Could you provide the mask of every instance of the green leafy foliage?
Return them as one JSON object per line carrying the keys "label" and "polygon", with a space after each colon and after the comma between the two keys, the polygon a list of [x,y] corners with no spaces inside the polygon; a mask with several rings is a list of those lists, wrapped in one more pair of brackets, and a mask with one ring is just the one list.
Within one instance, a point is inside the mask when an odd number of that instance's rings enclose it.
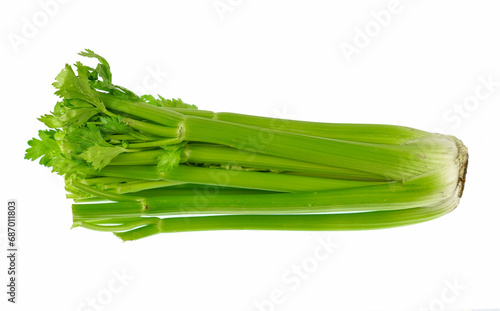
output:
{"label": "green leafy foliage", "polygon": [[48,128],[53,128],[51,129],[59,128],[65,125],[61,122],[58,117],[52,114],[44,114],[38,118],[38,120],[45,124]]}
{"label": "green leafy foliage", "polygon": [[174,145],[166,146],[162,146],[165,152],[158,157],[158,161],[157,170],[160,174],[167,172],[172,169],[178,166],[180,162],[182,150],[186,143],[182,143]]}
{"label": "green leafy foliage", "polygon": [[54,138],[55,130],[40,130],[38,133],[39,139],[35,138],[31,139],[27,144],[31,147],[26,150],[25,158],[33,161],[40,158],[39,163],[44,166],[51,167],[55,159],[60,158],[62,155],[59,146]]}
{"label": "green leafy foliage", "polygon": [[182,108],[197,109],[197,106],[188,104],[183,102],[180,98],[176,99],[167,99],[158,94],[158,98],[153,97],[155,96],[150,95],[144,95],[140,97],[142,101],[149,104],[160,107],[173,108]]}
{"label": "green leafy foliage", "polygon": [[86,126],[80,127],[71,127],[63,131],[59,131],[54,137],[61,151],[67,158],[76,160],[83,159],[95,169],[98,170],[105,166],[117,155],[127,150],[125,148],[118,146],[114,146],[104,139],[98,126],[92,123],[88,123]]}
{"label": "green leafy foliage", "polygon": [[87,164],[81,159],[68,157],[64,157],[54,162],[52,167],[53,169],[52,171],[57,173],[60,175],[64,175],[72,173],[77,173],[83,176],[87,174],[92,174],[92,171]]}
{"label": "green leafy foliage", "polygon": [[95,71],[96,72],[92,72],[94,79],[96,76],[94,75],[97,75],[102,78],[102,86],[105,87],[109,87],[111,84],[112,80],[112,76],[109,64],[103,57],[97,54],[91,50],[89,49],[85,49],[85,51],[80,52],[79,55],[86,57],[93,58],[97,58],[100,63],[96,66]]}
{"label": "green leafy foliage", "polygon": [[85,101],[77,99],[69,100],[71,99],[65,99],[57,103],[52,114],[45,114],[38,119],[50,128],[57,128],[67,126],[71,126],[78,127],[84,124],[90,120],[101,111]]}
{"label": "green leafy foliage", "polygon": [[80,52],[79,55],[86,57],[93,58],[97,59],[99,63],[96,66],[96,68],[87,67],[89,72],[88,76],[89,80],[89,83],[94,89],[106,92],[118,97],[134,101],[140,101],[140,97],[131,91],[124,87],[112,84],[112,75],[109,64],[104,57],[101,56],[89,49],[85,49],[85,51]]}
{"label": "green leafy foliage", "polygon": [[[127,122],[131,120],[129,114],[125,120],[121,115],[108,111],[100,95],[105,93],[121,99],[138,102],[143,102],[160,107],[172,107],[197,108],[193,105],[189,105],[178,99],[166,99],[160,96],[156,98],[150,95],[141,97],[124,87],[113,84],[110,66],[105,58],[91,50],[87,49],[78,54],[85,57],[96,59],[98,63],[94,66],[89,66],[77,61],[73,66],[67,63],[56,77],[53,85],[56,89],[55,94],[62,99],[56,103],[51,113],[42,115],[37,119],[51,129],[38,132],[40,136],[28,141],[29,147],[26,151],[26,159],[34,160],[39,159],[40,164],[51,167],[53,171],[66,176],[84,176],[88,174],[94,174],[109,164],[111,160],[121,153],[134,151],[151,150],[153,147],[146,147],[139,149],[131,144],[139,145],[143,142],[153,142],[150,146],[156,146],[154,140],[165,140],[164,137],[148,133],[144,133],[129,126]],[[164,152],[158,159],[158,171],[166,172],[179,164],[181,151],[183,144],[172,146],[164,146]],[[128,150],[129,146],[136,149]]]}
{"label": "green leafy foliage", "polygon": [[75,73],[70,65],[66,64],[64,69],[57,75],[56,80],[52,85],[58,90],[54,93],[62,98],[69,99],[77,99],[85,101],[102,111],[107,111],[97,91],[90,87],[88,76],[88,67],[84,66],[81,62],[77,62],[75,66],[77,67],[78,77]]}
{"label": "green leafy foliage", "polygon": [[39,139],[35,138],[31,139],[27,144],[31,147],[26,150],[25,158],[33,161],[40,158],[39,163],[47,167],[52,167],[52,171],[62,175],[72,172],[78,171],[82,173],[88,170],[88,168],[82,160],[71,157],[71,155],[64,155],[56,138],[56,137],[61,135],[63,131],[57,130],[39,130]]}
{"label": "green leafy foliage", "polygon": [[56,138],[59,142],[62,150],[66,153],[72,153],[79,154],[85,150],[95,145],[104,146],[108,147],[112,145],[105,141],[100,130],[96,124],[89,123],[85,126],[76,128],[72,127],[63,132],[59,135],[56,136]]}
{"label": "green leafy foliage", "polygon": [[134,129],[123,122],[123,118],[120,116],[114,117],[104,116],[100,116],[100,120],[102,124],[100,128],[103,132],[117,134],[127,134],[133,137],[138,140],[150,140],[151,136],[146,135],[139,132]]}
{"label": "green leafy foliage", "polygon": [[100,120],[102,124],[101,129],[106,132],[113,133],[123,133],[121,134],[129,133],[133,131],[134,131],[131,127],[122,122],[122,117],[120,116],[115,117],[101,116]]}
{"label": "green leafy foliage", "polygon": [[108,165],[110,161],[118,155],[126,151],[126,149],[122,147],[118,146],[105,146],[95,145],[88,148],[83,152],[81,153],[81,157],[89,163],[90,163],[95,170],[99,170]]}

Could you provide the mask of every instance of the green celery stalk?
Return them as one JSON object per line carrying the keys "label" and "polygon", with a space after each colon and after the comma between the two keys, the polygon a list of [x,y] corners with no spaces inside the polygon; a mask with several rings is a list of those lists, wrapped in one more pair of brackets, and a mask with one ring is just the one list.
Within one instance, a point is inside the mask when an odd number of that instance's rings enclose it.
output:
{"label": "green celery stalk", "polygon": [[350,180],[321,178],[315,177],[290,175],[264,172],[239,170],[235,171],[215,168],[181,165],[166,172],[158,172],[157,166],[135,165],[131,165],[119,166],[106,166],[99,171],[92,171],[91,174],[109,177],[120,177],[150,180],[164,180],[172,182],[191,183],[244,188],[282,192],[313,191],[332,189],[340,189],[358,187],[363,187],[388,183],[379,181]]}
{"label": "green celery stalk", "polygon": [[[114,234],[124,241],[136,240],[160,233],[177,232],[219,230],[285,230],[330,231],[367,230],[391,228],[419,223],[437,218],[451,212],[455,207],[452,202],[446,202],[439,205],[427,207],[420,207],[402,210],[368,212],[358,213],[330,214],[286,215],[234,215],[212,216],[157,218],[144,220],[152,223],[142,226],[136,226],[133,221],[128,220],[129,227],[113,228]],[[94,226],[93,230],[102,230],[104,226]],[[119,232],[130,228],[135,226],[135,229]],[[119,218],[111,221],[120,222]],[[139,218],[134,221],[144,221]]]}
{"label": "green celery stalk", "polygon": [[423,138],[428,136],[427,132],[407,127],[401,126],[378,124],[360,124],[338,123],[327,123],[293,120],[265,117],[234,113],[222,112],[215,112],[203,110],[170,107],[169,110],[186,115],[199,117],[234,123],[251,126],[300,134],[346,141],[382,144],[393,144],[400,145],[416,139]]}
{"label": "green celery stalk", "polygon": [[448,167],[441,170],[426,174],[407,181],[403,184],[394,182],[371,186],[354,188],[319,191],[305,191],[289,193],[238,195],[224,195],[193,197],[189,196],[145,197],[139,200],[126,202],[73,205],[73,214],[76,219],[87,219],[141,216],[163,216],[201,214],[285,214],[308,213],[359,212],[404,209],[431,205],[444,199],[458,203],[458,194],[461,190],[453,178],[449,176]]}
{"label": "green celery stalk", "polygon": [[[383,177],[355,170],[345,169],[341,167],[328,166],[285,158],[250,152],[220,145],[206,144],[187,144],[182,149],[180,163],[207,164],[211,165],[234,166],[264,170],[325,174],[329,174],[330,178],[341,179],[369,180],[374,181],[385,181]],[[161,150],[151,150],[132,153],[126,153],[120,154],[111,160],[108,165],[157,165],[158,159],[165,152]]]}

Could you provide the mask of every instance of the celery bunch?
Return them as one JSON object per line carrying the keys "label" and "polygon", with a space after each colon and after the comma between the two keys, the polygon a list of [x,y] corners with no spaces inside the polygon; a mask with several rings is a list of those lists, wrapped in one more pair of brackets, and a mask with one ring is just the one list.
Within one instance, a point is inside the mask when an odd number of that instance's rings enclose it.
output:
{"label": "celery bunch", "polygon": [[436,218],[451,211],[457,206],[463,190],[468,159],[467,148],[455,137],[425,132],[407,127],[387,125],[315,123],[200,110],[178,99],[166,99],[149,95],[139,96],[127,89],[113,84],[109,63],[89,49],[79,55],[97,59],[96,68],[77,62],[74,66],[66,65],[53,82],[60,99],[51,113],[38,118],[50,129],[39,131],[39,137],[29,141],[25,158],[33,160],[40,158],[40,162],[65,178],[68,197],[75,201],[72,207],[74,225],[100,231],[111,231],[124,240],[133,240],[164,232],[235,229],[298,230],[355,230],[385,228],[417,223]]}

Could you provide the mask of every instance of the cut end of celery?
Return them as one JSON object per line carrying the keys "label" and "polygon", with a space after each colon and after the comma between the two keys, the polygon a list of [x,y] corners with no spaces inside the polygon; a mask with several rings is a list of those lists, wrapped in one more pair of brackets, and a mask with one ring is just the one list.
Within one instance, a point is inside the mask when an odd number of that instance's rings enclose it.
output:
{"label": "cut end of celery", "polygon": [[73,223],[70,229],[73,229],[81,226],[82,224],[82,222],[80,221],[77,221],[73,222]]}
{"label": "cut end of celery", "polygon": [[458,153],[459,169],[458,186],[457,184],[458,190],[458,195],[461,199],[464,189],[467,171],[468,163],[469,160],[468,149],[463,143],[461,140],[456,139],[457,143]]}
{"label": "cut end of celery", "polygon": [[131,239],[126,239],[122,237],[121,238],[120,232],[113,232],[113,235],[123,242],[123,243],[129,241],[133,240]]}

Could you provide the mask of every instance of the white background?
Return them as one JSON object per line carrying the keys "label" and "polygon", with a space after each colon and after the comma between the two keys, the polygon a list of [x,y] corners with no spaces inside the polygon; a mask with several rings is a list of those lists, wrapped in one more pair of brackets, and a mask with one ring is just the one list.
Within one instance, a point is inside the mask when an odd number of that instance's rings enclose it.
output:
{"label": "white background", "polygon": [[[1,211],[0,309],[7,310],[398,310],[450,310],[500,307],[499,145],[500,85],[500,3],[496,1],[286,1],[239,0],[169,1],[28,1],[3,1],[0,9],[1,87]],[[111,64],[115,83],[143,92],[178,97],[203,109],[317,121],[398,124],[456,135],[470,148],[470,162],[464,196],[458,208],[450,214],[431,222],[403,228],[361,232],[290,232],[238,231],[165,234],[123,244],[111,234],[71,228],[70,200],[64,199],[63,179],[40,165],[23,159],[26,143],[43,125],[35,118],[51,110],[56,100],[51,83],[64,64],[83,59],[75,54],[87,47],[106,57]],[[19,207],[19,303],[15,306],[6,303],[7,268],[5,231],[7,199],[17,198]],[[334,241],[329,253],[320,248],[321,259],[314,254],[323,244]],[[494,81],[486,94],[481,79]],[[350,47],[351,54],[343,53],[342,48]],[[299,277],[294,268],[306,271]],[[476,89],[484,91],[478,99]]]}

